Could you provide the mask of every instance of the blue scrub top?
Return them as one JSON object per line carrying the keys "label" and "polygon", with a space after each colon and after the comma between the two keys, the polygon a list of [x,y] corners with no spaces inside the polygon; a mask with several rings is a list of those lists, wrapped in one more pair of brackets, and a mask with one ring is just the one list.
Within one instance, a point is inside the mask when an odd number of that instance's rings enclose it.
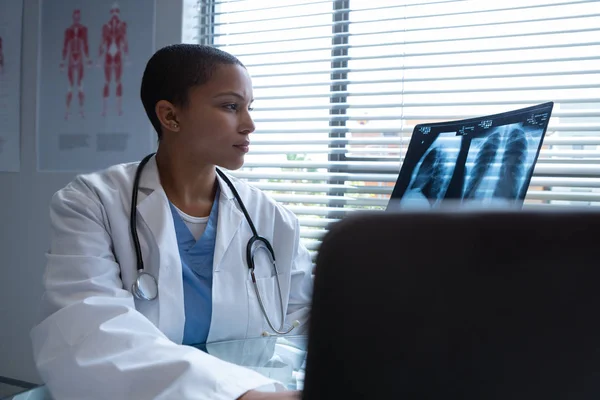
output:
{"label": "blue scrub top", "polygon": [[212,311],[212,298],[213,264],[218,218],[218,209],[219,189],[217,191],[205,230],[197,242],[175,207],[170,203],[182,265],[185,314],[183,345],[202,344],[206,343],[210,327]]}

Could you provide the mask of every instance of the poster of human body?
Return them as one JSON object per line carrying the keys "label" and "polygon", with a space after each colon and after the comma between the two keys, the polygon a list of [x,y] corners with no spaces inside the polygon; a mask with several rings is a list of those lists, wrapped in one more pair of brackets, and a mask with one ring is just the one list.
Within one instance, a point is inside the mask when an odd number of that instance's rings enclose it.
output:
{"label": "poster of human body", "polygon": [[20,107],[21,89],[20,85],[22,36],[22,22],[23,2],[19,0],[0,0],[0,172],[18,172],[20,168]]}
{"label": "poster of human body", "polygon": [[63,171],[86,172],[104,168],[113,164],[138,160],[151,151],[156,139],[139,98],[140,83],[146,63],[154,51],[154,0],[122,0],[118,2],[106,0],[87,1],[77,0],[42,0],[42,25],[37,144],[38,148],[38,169],[45,171]]}

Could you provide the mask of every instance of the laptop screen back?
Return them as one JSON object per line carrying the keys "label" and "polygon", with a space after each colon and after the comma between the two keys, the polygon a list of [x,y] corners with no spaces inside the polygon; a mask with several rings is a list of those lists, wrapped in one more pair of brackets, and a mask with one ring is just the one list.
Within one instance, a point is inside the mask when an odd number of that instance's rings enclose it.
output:
{"label": "laptop screen back", "polygon": [[416,125],[400,172],[387,209],[418,208],[436,208],[447,200],[462,204],[522,205],[530,182],[552,111],[553,102],[497,114],[464,120]]}

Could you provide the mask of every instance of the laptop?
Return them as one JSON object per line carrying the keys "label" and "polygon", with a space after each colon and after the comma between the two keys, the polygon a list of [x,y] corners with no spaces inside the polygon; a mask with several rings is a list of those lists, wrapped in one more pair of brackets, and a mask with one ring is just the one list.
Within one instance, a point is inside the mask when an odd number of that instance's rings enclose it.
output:
{"label": "laptop", "polygon": [[416,125],[403,163],[388,206],[389,210],[413,208],[437,208],[448,202],[463,205],[493,205],[515,207],[522,206],[547,129],[554,103],[548,102],[542,104],[487,116],[455,121]]}
{"label": "laptop", "polygon": [[598,242],[600,235],[600,212],[592,209],[555,211],[507,210],[466,210],[459,212],[439,210],[354,214],[334,224],[324,238],[316,262],[313,302],[310,316],[303,400],[362,399],[527,400],[550,399],[588,400],[600,398],[600,306]]}

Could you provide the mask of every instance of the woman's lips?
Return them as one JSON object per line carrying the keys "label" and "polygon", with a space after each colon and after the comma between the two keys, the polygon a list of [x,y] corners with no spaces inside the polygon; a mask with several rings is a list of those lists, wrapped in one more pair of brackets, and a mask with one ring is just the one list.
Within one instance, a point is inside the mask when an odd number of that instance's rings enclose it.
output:
{"label": "woman's lips", "polygon": [[249,145],[247,144],[243,144],[245,145],[234,145],[234,147],[235,147],[244,153],[247,153],[249,150]]}

